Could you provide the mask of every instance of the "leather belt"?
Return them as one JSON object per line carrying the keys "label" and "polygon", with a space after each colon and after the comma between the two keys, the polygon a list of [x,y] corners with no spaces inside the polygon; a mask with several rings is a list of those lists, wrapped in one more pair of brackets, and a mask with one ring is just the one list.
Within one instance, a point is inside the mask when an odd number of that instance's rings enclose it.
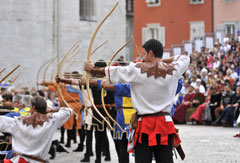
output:
{"label": "leather belt", "polygon": [[[111,107],[115,107],[115,104],[105,104],[105,106],[110,108]],[[99,108],[103,108],[103,105],[99,104],[96,104],[96,107]]]}
{"label": "leather belt", "polygon": [[148,114],[138,115],[140,117],[155,116],[161,116],[170,115],[170,113],[168,112],[164,112],[160,111],[160,112]]}

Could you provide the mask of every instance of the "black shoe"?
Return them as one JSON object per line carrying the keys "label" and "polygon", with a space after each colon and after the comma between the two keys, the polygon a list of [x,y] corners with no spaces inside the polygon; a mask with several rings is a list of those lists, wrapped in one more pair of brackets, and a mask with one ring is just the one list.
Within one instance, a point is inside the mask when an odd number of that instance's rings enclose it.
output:
{"label": "black shoe", "polygon": [[105,152],[102,152],[102,156],[107,156],[107,152],[103,151]]}
{"label": "black shoe", "polygon": [[216,126],[221,126],[222,125],[220,121],[218,120],[215,121],[210,124]]}
{"label": "black shoe", "polygon": [[107,161],[111,161],[111,158],[109,154],[108,156],[106,156],[104,160]]}
{"label": "black shoe", "polygon": [[56,145],[52,145],[50,149],[49,154],[51,155],[50,159],[54,159],[56,155],[56,147],[57,149]]}
{"label": "black shoe", "polygon": [[111,157],[109,152],[107,152],[107,154],[104,160],[107,161],[111,161]]}
{"label": "black shoe", "polygon": [[85,156],[80,162],[90,162],[90,158]]}
{"label": "black shoe", "polygon": [[91,157],[95,155],[94,154],[92,151],[89,156]]}
{"label": "black shoe", "polygon": [[57,148],[57,152],[64,152],[69,153],[69,152],[63,145],[59,144]]}
{"label": "black shoe", "polygon": [[64,144],[64,138],[61,138],[60,141],[61,144]]}
{"label": "black shoe", "polygon": [[95,160],[95,163],[101,163],[101,160]]}
{"label": "black shoe", "polygon": [[74,150],[72,151],[75,152],[82,152],[84,147],[83,148],[83,144],[79,144],[77,148]]}
{"label": "black shoe", "polygon": [[68,140],[66,145],[65,146],[65,147],[70,148],[71,146],[71,142],[72,141]]}

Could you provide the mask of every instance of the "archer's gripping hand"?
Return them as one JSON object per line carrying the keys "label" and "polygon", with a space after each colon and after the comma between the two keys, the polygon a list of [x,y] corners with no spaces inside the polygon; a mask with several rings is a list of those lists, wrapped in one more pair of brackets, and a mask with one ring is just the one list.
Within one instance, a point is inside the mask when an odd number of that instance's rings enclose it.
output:
{"label": "archer's gripping hand", "polygon": [[86,61],[84,65],[84,70],[90,73],[92,70],[94,66],[90,61]]}

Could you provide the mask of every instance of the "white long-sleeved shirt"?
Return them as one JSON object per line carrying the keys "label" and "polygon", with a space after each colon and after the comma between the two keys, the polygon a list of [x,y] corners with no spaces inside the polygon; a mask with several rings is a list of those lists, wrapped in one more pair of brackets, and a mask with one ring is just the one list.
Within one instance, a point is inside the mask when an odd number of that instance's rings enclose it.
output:
{"label": "white long-sleeved shirt", "polygon": [[156,113],[162,111],[166,112],[170,112],[174,99],[178,83],[178,80],[187,69],[189,65],[190,59],[188,56],[180,55],[182,56],[175,56],[173,62],[174,66],[176,70],[173,71],[173,75],[167,75],[165,79],[161,77],[156,78],[156,79],[152,76],[148,78],[146,73],[142,74],[140,68],[135,67],[136,64],[132,63],[128,66],[121,67],[119,66],[115,67],[111,66],[105,68],[105,72],[108,82],[113,83],[130,83],[131,87],[131,96],[133,105],[140,115]]}
{"label": "white long-sleeved shirt", "polygon": [[[57,112],[52,114],[52,118],[51,119],[50,117],[48,122],[44,122],[43,126],[39,126],[38,124],[34,129],[32,125],[27,126],[22,123],[22,120],[19,120],[17,117],[13,118],[8,117],[4,116],[0,116],[0,132],[4,132],[9,133],[12,135],[12,149],[18,153],[19,155],[13,158],[11,160],[12,162],[17,163],[20,156],[18,156],[22,154],[28,155],[40,158],[44,160],[47,160],[47,156],[50,148],[52,139],[55,131],[59,127],[65,122],[69,119],[73,112],[71,108],[62,108]],[[35,161],[25,157],[22,157],[27,161],[33,163],[40,163],[37,161]]]}

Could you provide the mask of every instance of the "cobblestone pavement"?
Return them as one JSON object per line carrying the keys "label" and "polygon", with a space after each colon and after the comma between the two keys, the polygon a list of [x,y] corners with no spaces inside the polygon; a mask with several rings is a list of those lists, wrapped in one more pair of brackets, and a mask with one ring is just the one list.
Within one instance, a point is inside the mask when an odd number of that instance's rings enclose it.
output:
{"label": "cobblestone pavement", "polygon": [[[185,151],[186,157],[183,162],[178,155],[178,159],[174,158],[174,163],[240,163],[240,154],[239,150],[240,146],[240,138],[235,138],[232,136],[240,132],[240,129],[233,128],[229,128],[206,126],[180,125],[176,125],[176,127],[180,129],[180,135],[182,142],[182,147]],[[69,154],[65,153],[58,153],[55,159],[50,161],[50,163],[78,163],[84,156],[84,152],[72,152],[72,150],[76,148],[77,144],[72,144],[72,148],[69,149],[70,153]],[[110,141],[111,162],[110,160],[108,163],[117,163],[118,161],[117,156],[112,139]],[[59,139],[60,135],[58,130],[55,135],[55,138]],[[134,163],[134,157],[130,156],[130,163]],[[91,157],[91,163],[94,163],[95,157]],[[111,137],[109,132],[108,132],[110,139]],[[95,142],[93,142],[93,150],[94,146]]]}

